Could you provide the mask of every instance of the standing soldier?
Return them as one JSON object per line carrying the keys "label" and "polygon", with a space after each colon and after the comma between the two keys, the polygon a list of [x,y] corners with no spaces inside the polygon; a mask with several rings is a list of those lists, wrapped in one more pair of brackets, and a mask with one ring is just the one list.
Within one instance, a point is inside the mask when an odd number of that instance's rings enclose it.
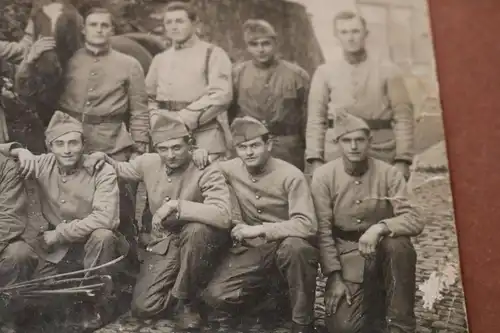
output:
{"label": "standing soldier", "polygon": [[[116,160],[125,161],[145,152],[148,144],[149,116],[147,108],[147,98],[142,67],[136,59],[112,49],[110,44],[114,29],[112,15],[107,9],[97,7],[89,10],[84,18],[84,26],[83,30],[85,46],[76,52],[68,63],[64,80],[64,90],[59,102],[60,110],[83,122],[86,152],[103,152],[109,154]],[[134,242],[135,230],[135,185],[119,180],[120,196],[120,229],[130,242]],[[37,49],[38,40],[31,49]],[[22,81],[22,71],[17,78]],[[24,66],[30,66],[31,62],[27,61]]]}
{"label": "standing soldier", "polygon": [[236,65],[233,71],[234,91],[234,102],[229,111],[229,120],[247,115],[266,123],[274,142],[272,152],[273,156],[289,162],[304,171],[305,131],[307,97],[309,84],[309,75],[300,67],[277,57],[277,35],[274,28],[267,21],[250,19],[243,24],[244,39],[252,60]]}
{"label": "standing soldier", "polygon": [[343,59],[336,62],[324,64],[317,69],[312,80],[308,104],[308,120],[306,134],[306,160],[312,164],[312,169],[339,156],[339,152],[333,141],[334,116],[337,110],[348,108],[349,112],[365,120],[372,131],[373,139],[371,150],[372,156],[395,165],[408,179],[410,166],[413,158],[414,122],[412,105],[402,77],[394,64],[371,53],[367,53],[365,42],[368,32],[365,19],[352,12],[340,12],[334,19],[335,34],[343,49]]}
{"label": "standing soldier", "polygon": [[206,303],[223,313],[241,311],[246,306],[251,306],[270,291],[270,280],[285,282],[287,290],[280,290],[280,295],[288,294],[293,324],[292,333],[313,333],[314,309],[318,251],[310,242],[315,240],[317,223],[309,187],[306,179],[300,170],[288,163],[271,156],[272,143],[269,139],[269,131],[262,123],[253,118],[247,116],[234,120],[231,126],[236,151],[239,157],[228,161],[220,162],[219,166],[232,190],[233,226],[231,233],[236,244],[225,258],[204,293]]}
{"label": "standing soldier", "polygon": [[188,4],[180,2],[172,2],[166,8],[164,19],[164,25],[167,37],[172,40],[173,46],[167,50],[155,56],[146,77],[146,83],[149,100],[149,109],[178,113],[186,124],[193,135],[198,146],[208,151],[211,161],[225,156],[229,142],[227,115],[226,111],[232,97],[231,74],[231,63],[229,57],[221,48],[201,40],[196,34],[197,15],[193,8]]}
{"label": "standing soldier", "polygon": [[320,259],[322,271],[328,278],[325,294],[326,322],[329,333],[360,333],[365,332],[414,333],[416,328],[415,312],[416,268],[416,254],[410,238],[421,233],[423,226],[415,208],[409,201],[403,174],[396,168],[382,161],[368,156],[372,139],[369,127],[363,120],[338,109],[335,119],[335,127],[331,137],[339,144],[341,157],[318,168],[314,173],[311,187],[319,226]]}

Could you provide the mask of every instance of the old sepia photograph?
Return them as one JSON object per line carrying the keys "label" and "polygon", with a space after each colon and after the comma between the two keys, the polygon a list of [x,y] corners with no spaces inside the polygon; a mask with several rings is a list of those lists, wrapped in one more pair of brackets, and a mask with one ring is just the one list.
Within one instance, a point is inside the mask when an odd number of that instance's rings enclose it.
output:
{"label": "old sepia photograph", "polygon": [[1,0],[0,29],[0,333],[96,332],[101,333],[241,332],[270,333],[468,333],[448,161],[427,0]]}

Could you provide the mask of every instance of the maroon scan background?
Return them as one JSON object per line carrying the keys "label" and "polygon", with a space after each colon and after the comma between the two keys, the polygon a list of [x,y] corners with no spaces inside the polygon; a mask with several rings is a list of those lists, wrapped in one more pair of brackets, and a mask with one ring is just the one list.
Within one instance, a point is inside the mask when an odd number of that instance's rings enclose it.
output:
{"label": "maroon scan background", "polygon": [[464,285],[470,330],[474,333],[493,332],[500,332],[500,169],[500,87],[500,0],[429,0],[429,4],[436,55],[449,158],[451,169],[451,177],[459,240]]}

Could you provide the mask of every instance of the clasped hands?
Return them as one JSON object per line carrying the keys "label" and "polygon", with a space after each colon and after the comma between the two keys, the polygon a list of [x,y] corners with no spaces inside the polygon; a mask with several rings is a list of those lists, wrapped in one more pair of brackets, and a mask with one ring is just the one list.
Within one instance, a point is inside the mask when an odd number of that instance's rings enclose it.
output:
{"label": "clasped hands", "polygon": [[155,212],[155,213],[152,218],[152,230],[155,231],[160,231],[163,229],[166,218],[167,219],[174,214],[178,212],[178,204],[179,204],[177,200],[170,200],[166,202]]}

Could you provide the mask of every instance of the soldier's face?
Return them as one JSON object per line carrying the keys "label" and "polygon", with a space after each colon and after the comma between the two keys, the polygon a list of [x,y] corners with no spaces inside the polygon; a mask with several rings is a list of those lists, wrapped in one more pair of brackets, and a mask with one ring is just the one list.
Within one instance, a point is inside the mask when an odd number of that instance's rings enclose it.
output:
{"label": "soldier's face", "polygon": [[169,11],[165,13],[164,21],[164,25],[166,36],[175,42],[183,42],[190,38],[195,32],[195,25],[188,16],[187,12],[183,10],[177,10],[173,11]]}
{"label": "soldier's face", "polygon": [[51,142],[50,147],[52,153],[54,154],[59,165],[64,168],[73,168],[80,160],[82,156],[83,152],[83,143],[82,134],[78,132],[70,132],[57,138]]}
{"label": "soldier's face", "polygon": [[351,19],[340,19],[336,21],[335,30],[335,34],[339,41],[344,51],[351,53],[357,52],[365,48],[365,42],[367,35],[367,30],[363,25],[360,19],[356,17]]}
{"label": "soldier's face", "polygon": [[108,13],[93,13],[86,18],[83,33],[85,40],[88,44],[99,46],[106,45],[110,43],[111,36],[113,35],[113,27],[111,15]]}
{"label": "soldier's face", "polygon": [[272,143],[269,141],[265,142],[261,136],[257,138],[241,143],[236,146],[236,150],[237,154],[247,167],[252,168],[257,168],[262,166],[266,163],[269,158],[272,147]]}
{"label": "soldier's face", "polygon": [[359,130],[354,132],[348,133],[339,138],[339,147],[342,154],[347,159],[352,162],[357,162],[365,160],[367,158],[371,142],[371,138],[367,132],[363,130]]}
{"label": "soldier's face", "polygon": [[175,139],[169,140],[159,143],[156,147],[156,151],[160,156],[165,164],[170,168],[175,169],[180,167],[188,163],[191,157],[190,152],[190,147],[184,138],[179,138]]}
{"label": "soldier's face", "polygon": [[259,62],[264,64],[269,62],[274,59],[276,52],[276,42],[274,38],[268,37],[260,38],[251,40],[247,42],[247,50],[255,61]]}

